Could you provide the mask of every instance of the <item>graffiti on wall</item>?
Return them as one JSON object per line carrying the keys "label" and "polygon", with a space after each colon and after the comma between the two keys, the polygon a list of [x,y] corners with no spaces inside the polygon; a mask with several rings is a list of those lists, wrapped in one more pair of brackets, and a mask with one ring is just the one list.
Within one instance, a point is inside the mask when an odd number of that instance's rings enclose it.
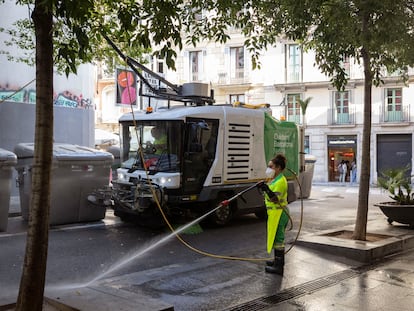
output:
{"label": "graffiti on wall", "polygon": [[[69,90],[54,93],[53,98],[54,105],[58,106],[75,108],[84,109],[94,109],[91,98],[84,98],[81,92],[79,95]],[[29,103],[36,104],[36,93],[34,89],[25,88],[21,89],[21,87],[16,86],[12,86],[8,84],[4,84],[4,85],[0,83],[0,101],[4,100],[18,102]]]}
{"label": "graffiti on wall", "polygon": [[93,107],[91,99],[85,98],[84,98],[82,94],[78,95],[75,94],[67,90],[62,92],[56,93],[54,93],[54,105],[59,106],[70,107],[74,108],[87,109],[92,109]]}

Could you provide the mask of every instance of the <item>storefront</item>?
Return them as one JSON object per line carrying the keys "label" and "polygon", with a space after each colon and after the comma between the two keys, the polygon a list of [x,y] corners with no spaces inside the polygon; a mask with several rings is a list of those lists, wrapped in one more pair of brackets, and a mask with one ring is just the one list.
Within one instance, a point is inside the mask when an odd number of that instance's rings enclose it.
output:
{"label": "storefront", "polygon": [[[403,168],[411,165],[412,161],[412,134],[378,134],[377,137],[377,173],[380,173],[388,169],[395,168],[393,169]],[[407,174],[411,174],[408,171]]]}
{"label": "storefront", "polygon": [[350,166],[352,162],[356,157],[357,145],[357,136],[355,135],[346,136],[340,135],[332,135],[327,137],[328,155],[328,181],[339,181],[339,173],[337,168],[339,163],[343,160],[347,163],[348,168],[345,180],[349,182],[350,178]]}

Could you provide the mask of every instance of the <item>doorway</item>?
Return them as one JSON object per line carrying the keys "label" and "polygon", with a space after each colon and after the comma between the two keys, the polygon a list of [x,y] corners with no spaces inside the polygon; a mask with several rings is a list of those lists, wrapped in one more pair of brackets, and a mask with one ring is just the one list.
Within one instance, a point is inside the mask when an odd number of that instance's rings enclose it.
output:
{"label": "doorway", "polygon": [[350,181],[350,169],[352,161],[356,158],[357,143],[356,145],[357,137],[355,136],[328,136],[328,181],[339,181],[339,175],[338,167],[339,163],[343,160],[347,165],[348,169],[345,177],[345,181],[348,182]]}
{"label": "doorway", "polygon": [[[382,134],[377,136],[377,173],[383,172],[384,170],[392,168],[402,168],[412,164],[412,134]],[[410,171],[408,174],[412,173]]]}

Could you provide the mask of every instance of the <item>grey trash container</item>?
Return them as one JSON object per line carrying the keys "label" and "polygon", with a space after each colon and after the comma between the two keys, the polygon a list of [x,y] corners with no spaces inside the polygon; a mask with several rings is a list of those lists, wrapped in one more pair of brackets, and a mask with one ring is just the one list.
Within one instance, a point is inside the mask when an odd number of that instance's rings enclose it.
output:
{"label": "grey trash container", "polygon": [[[50,225],[54,225],[99,220],[105,217],[106,207],[94,205],[87,200],[88,194],[97,189],[107,187],[110,179],[110,169],[113,162],[113,155],[110,153],[86,147],[76,145],[55,143],[53,147],[53,160],[51,178],[51,192]],[[22,217],[27,220],[29,216],[29,212],[31,191],[32,167],[34,154],[34,143],[23,143],[16,145],[15,150],[18,159],[16,169],[18,172],[18,181],[21,207]]]}
{"label": "grey trash container", "polygon": [[312,182],[314,173],[314,166],[316,161],[316,157],[312,155],[306,154],[305,157],[305,168],[304,172],[302,172],[300,176],[301,188],[301,194],[302,192],[301,198],[309,198],[310,196],[312,186]]}
{"label": "grey trash container", "polygon": [[117,169],[121,166],[120,155],[120,147],[116,146],[111,146],[107,148],[106,151],[110,153],[114,156],[114,161],[112,165],[112,179],[115,180],[117,179]]}
{"label": "grey trash container", "polygon": [[0,148],[0,231],[7,231],[9,209],[10,205],[11,182],[12,176],[12,171],[17,162],[17,158],[15,154],[11,152],[4,149]]}

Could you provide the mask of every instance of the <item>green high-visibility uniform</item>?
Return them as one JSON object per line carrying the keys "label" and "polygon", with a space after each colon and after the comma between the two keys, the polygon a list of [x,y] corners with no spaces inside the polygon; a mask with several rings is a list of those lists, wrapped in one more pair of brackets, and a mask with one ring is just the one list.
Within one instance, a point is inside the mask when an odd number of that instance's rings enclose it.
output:
{"label": "green high-visibility uniform", "polygon": [[264,194],[268,217],[267,222],[267,252],[270,253],[272,249],[284,249],[285,232],[286,226],[289,220],[287,204],[288,183],[286,177],[281,173],[268,183],[268,187],[269,187],[271,191],[280,193],[278,195],[279,202],[274,202],[270,201],[266,193]]}
{"label": "green high-visibility uniform", "polygon": [[166,135],[162,135],[161,137],[154,139],[154,146],[156,149],[155,155],[156,154],[163,154],[161,153],[165,152],[167,144],[167,137]]}

